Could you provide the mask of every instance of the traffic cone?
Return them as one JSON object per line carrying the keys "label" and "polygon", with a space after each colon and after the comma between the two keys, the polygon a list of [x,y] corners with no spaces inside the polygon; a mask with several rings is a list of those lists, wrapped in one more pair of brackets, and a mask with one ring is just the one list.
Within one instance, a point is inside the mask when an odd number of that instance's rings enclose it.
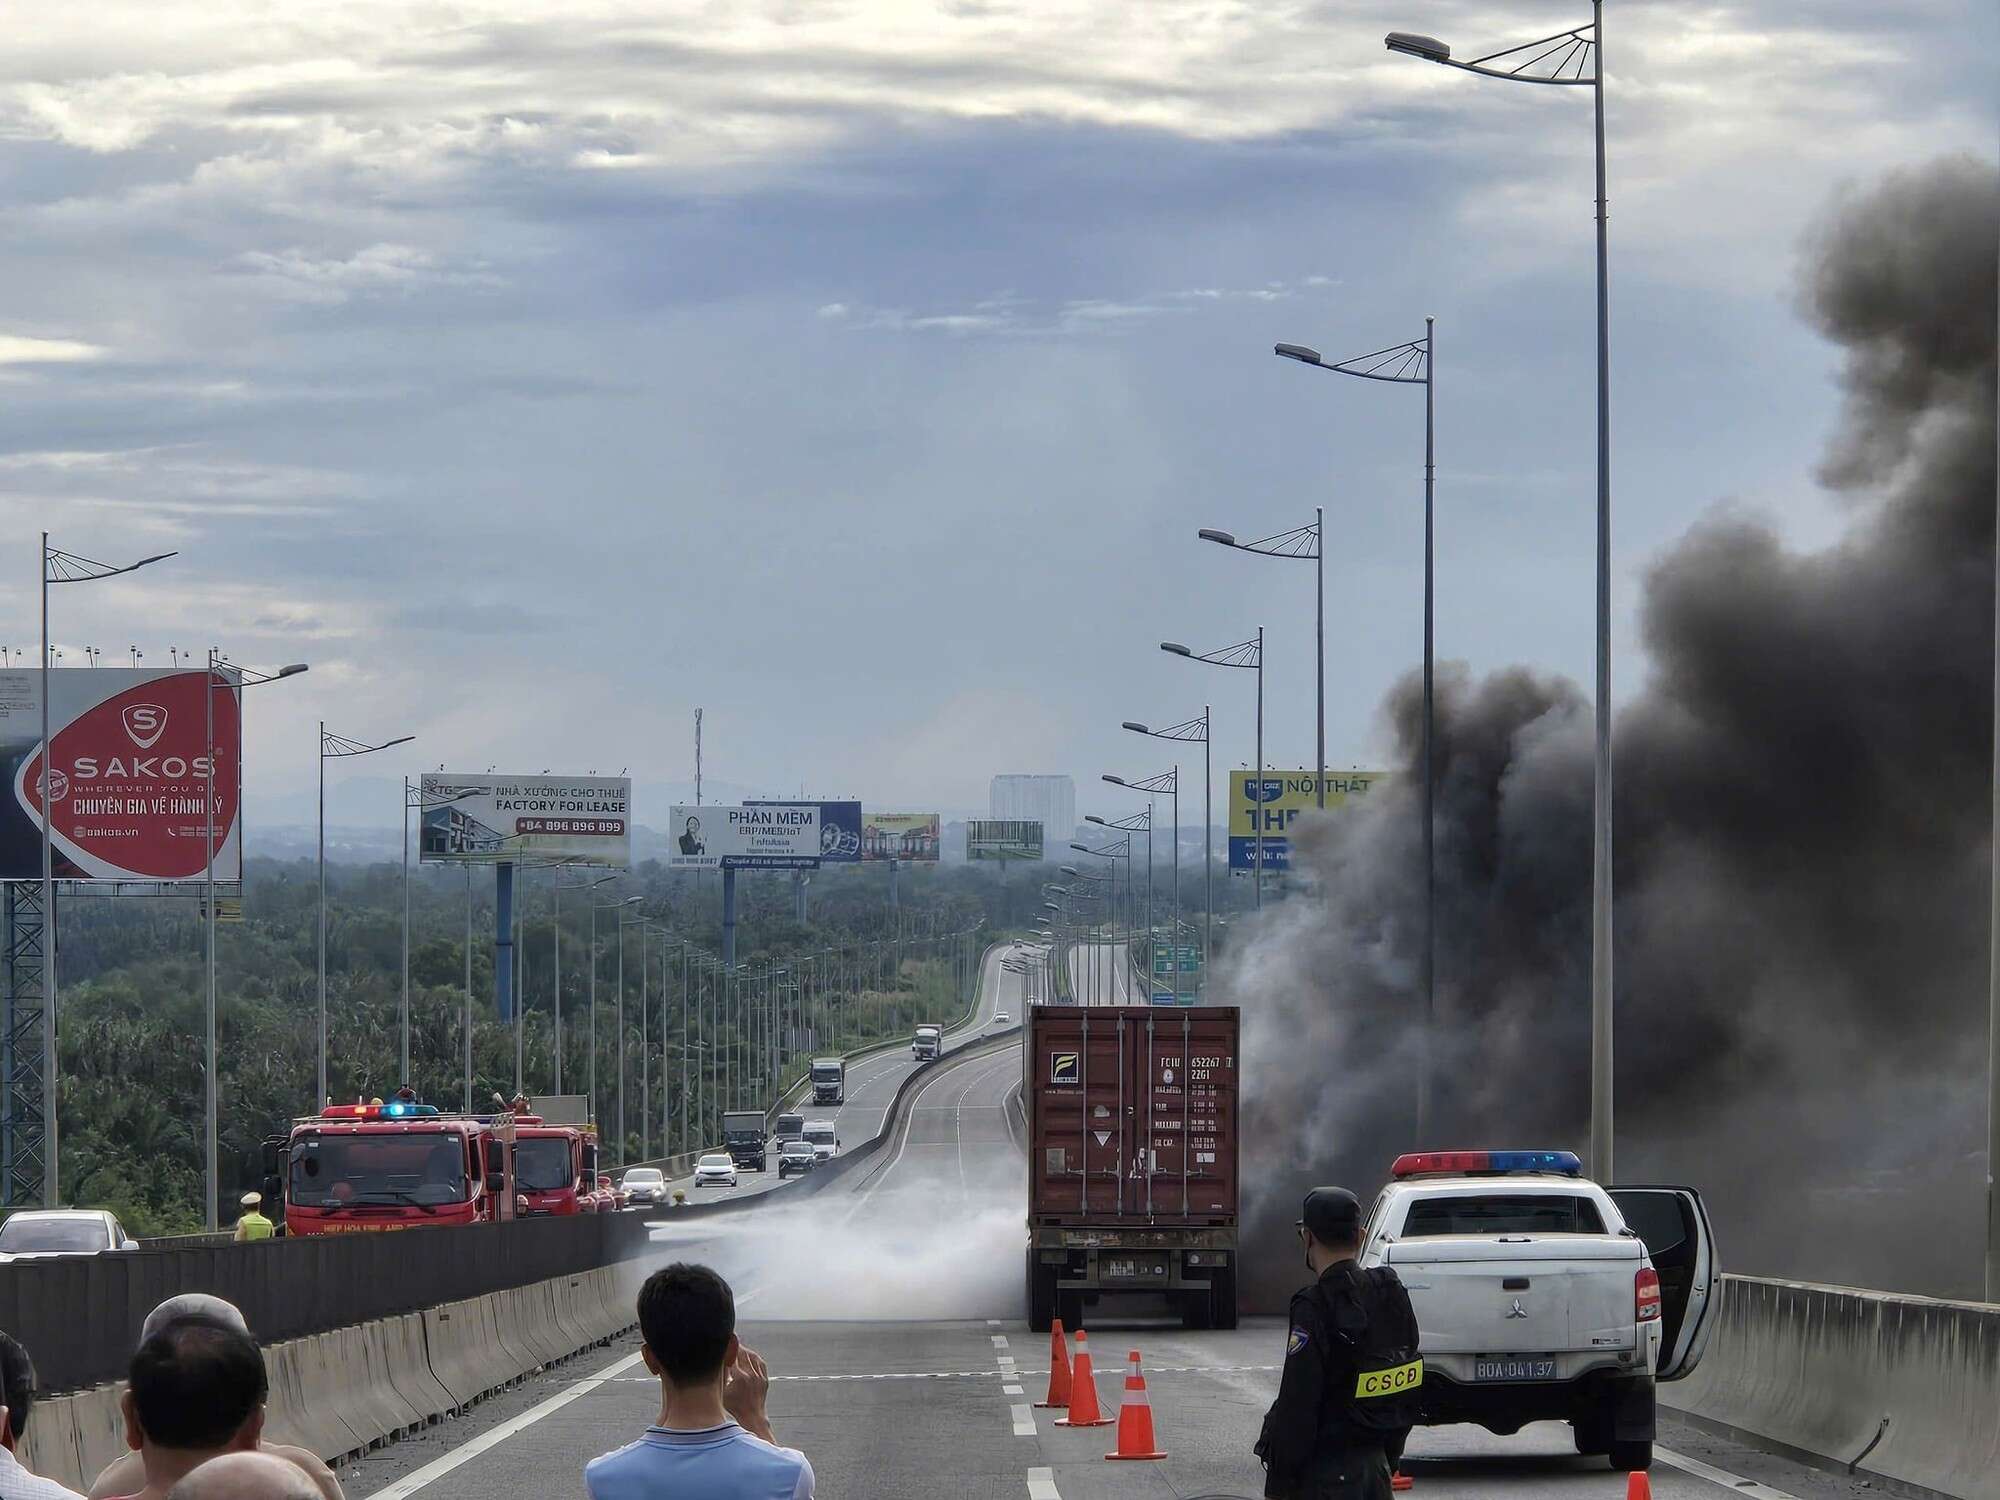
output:
{"label": "traffic cone", "polygon": [[1626,1495],[1628,1500],[1652,1500],[1652,1493],[1648,1474],[1643,1471],[1629,1471]]}
{"label": "traffic cone", "polygon": [[1119,1411],[1116,1451],[1106,1455],[1107,1460],[1164,1459],[1168,1454],[1157,1449],[1151,1408],[1140,1363],[1140,1353],[1135,1350],[1130,1352],[1124,1391]]}
{"label": "traffic cone", "polygon": [[1392,1491],[1406,1491],[1413,1488],[1413,1479],[1399,1470],[1392,1469],[1391,1482]]}
{"label": "traffic cone", "polygon": [[1052,1321],[1051,1338],[1051,1367],[1047,1397],[1038,1407],[1048,1409],[1065,1409],[1069,1406],[1072,1380],[1070,1364],[1062,1321],[1057,1318]]}
{"label": "traffic cone", "polygon": [[1112,1419],[1102,1415],[1094,1385],[1086,1330],[1078,1329],[1076,1339],[1076,1349],[1073,1363],[1068,1413],[1065,1417],[1056,1419],[1052,1426],[1089,1427],[1109,1425]]}

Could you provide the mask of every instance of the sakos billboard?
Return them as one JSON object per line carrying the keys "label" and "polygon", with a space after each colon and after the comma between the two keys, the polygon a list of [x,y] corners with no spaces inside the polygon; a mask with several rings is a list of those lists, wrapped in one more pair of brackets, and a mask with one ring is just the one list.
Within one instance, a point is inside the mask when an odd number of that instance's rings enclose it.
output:
{"label": "sakos billboard", "polygon": [[[48,782],[53,874],[58,880],[198,882],[207,878],[206,838],[213,823],[215,881],[235,882],[241,879],[241,725],[239,680],[231,669],[218,666],[213,677],[201,669],[68,668],[50,671],[49,723],[53,741]],[[41,874],[43,759],[39,670],[0,670],[0,760],[9,790],[0,809],[0,880],[36,880]]]}

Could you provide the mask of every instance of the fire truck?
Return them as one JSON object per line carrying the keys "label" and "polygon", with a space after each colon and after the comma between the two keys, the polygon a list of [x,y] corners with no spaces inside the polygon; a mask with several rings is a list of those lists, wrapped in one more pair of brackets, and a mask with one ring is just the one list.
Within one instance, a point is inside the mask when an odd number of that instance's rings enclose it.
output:
{"label": "fire truck", "polygon": [[327,1106],[317,1115],[294,1120],[287,1135],[266,1142],[266,1199],[283,1204],[284,1233],[294,1235],[380,1231],[607,1211],[616,1199],[598,1187],[596,1129],[588,1125],[553,1125],[525,1111],[525,1098],[498,1115],[449,1114],[403,1090],[389,1100]]}

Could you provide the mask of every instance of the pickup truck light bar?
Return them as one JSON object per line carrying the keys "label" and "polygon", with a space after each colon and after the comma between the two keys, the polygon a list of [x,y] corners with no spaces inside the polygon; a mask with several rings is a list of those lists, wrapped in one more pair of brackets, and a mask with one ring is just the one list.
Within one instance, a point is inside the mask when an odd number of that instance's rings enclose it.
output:
{"label": "pickup truck light bar", "polygon": [[1392,1165],[1392,1177],[1399,1179],[1421,1175],[1528,1172],[1543,1172],[1574,1176],[1582,1176],[1582,1162],[1575,1152],[1512,1150],[1508,1151],[1444,1151],[1409,1153],[1399,1156]]}

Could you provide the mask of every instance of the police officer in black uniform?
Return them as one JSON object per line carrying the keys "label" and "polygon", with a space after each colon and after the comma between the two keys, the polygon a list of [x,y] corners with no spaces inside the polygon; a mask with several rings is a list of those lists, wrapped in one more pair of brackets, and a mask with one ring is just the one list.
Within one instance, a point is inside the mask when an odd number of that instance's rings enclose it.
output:
{"label": "police officer in black uniform", "polygon": [[1318,1187],[1306,1195],[1298,1231],[1316,1281],[1291,1299],[1287,1350],[1278,1397],[1267,1414],[1256,1450],[1268,1469],[1264,1494],[1271,1500],[1389,1500],[1392,1472],[1417,1413],[1422,1373],[1417,1322],[1407,1293],[1392,1269],[1363,1270],[1357,1263],[1361,1234],[1361,1206],[1353,1194],[1339,1187]]}

